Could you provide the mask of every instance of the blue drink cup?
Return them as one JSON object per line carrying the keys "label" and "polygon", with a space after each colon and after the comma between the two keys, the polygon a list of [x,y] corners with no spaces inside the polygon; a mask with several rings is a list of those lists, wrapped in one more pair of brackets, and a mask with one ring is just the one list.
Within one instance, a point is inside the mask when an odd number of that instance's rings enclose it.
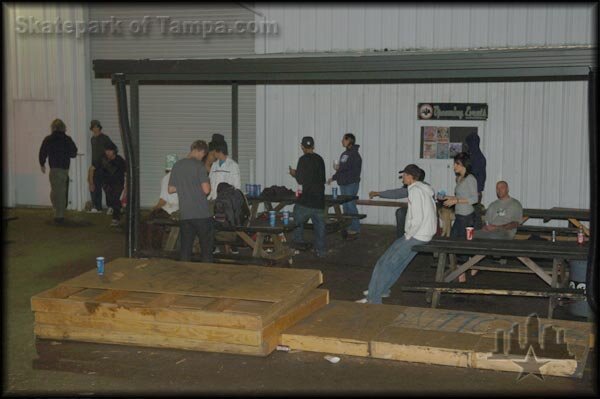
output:
{"label": "blue drink cup", "polygon": [[337,199],[338,195],[338,189],[337,187],[333,187],[332,190],[332,197],[333,199]]}
{"label": "blue drink cup", "polygon": [[250,196],[250,184],[245,184],[245,192],[247,196]]}
{"label": "blue drink cup", "polygon": [[102,276],[104,273],[104,262],[105,258],[103,257],[98,257],[96,258],[97,266],[97,272],[99,276]]}
{"label": "blue drink cup", "polygon": [[276,222],[276,211],[269,211],[269,225],[272,227],[274,227]]}
{"label": "blue drink cup", "polygon": [[282,218],[284,226],[289,224],[289,211],[283,211],[283,216]]}
{"label": "blue drink cup", "polygon": [[251,197],[255,197],[256,195],[256,185],[254,184],[250,184],[250,195]]}

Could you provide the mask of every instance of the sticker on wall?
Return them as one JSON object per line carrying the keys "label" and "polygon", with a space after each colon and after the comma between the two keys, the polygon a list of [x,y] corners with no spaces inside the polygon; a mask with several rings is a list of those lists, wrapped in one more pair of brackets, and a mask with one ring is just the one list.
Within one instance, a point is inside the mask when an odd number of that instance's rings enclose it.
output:
{"label": "sticker on wall", "polygon": [[443,126],[422,126],[420,135],[421,149],[420,157],[424,159],[451,159],[460,152],[466,150],[466,146],[463,144],[467,136],[472,133],[478,133],[478,128],[474,126],[453,127]]}

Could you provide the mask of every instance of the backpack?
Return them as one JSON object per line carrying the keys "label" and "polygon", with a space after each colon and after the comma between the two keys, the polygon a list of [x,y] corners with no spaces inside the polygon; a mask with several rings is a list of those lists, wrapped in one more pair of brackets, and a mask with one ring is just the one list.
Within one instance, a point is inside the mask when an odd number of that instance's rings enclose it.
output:
{"label": "backpack", "polygon": [[223,182],[217,186],[217,197],[215,201],[214,212],[214,219],[217,224],[223,227],[227,228],[244,225],[248,221],[250,214],[250,209],[245,196],[242,191],[227,183]]}

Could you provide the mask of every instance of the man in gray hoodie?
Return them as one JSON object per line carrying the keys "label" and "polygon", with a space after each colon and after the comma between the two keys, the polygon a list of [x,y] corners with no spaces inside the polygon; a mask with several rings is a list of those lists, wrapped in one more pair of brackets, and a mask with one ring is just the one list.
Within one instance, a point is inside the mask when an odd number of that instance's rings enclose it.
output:
{"label": "man in gray hoodie", "polygon": [[405,234],[394,242],[378,260],[372,274],[367,293],[367,297],[356,302],[361,303],[381,304],[383,297],[397,280],[417,253],[411,250],[413,246],[429,242],[436,232],[437,226],[437,215],[435,201],[433,197],[434,191],[429,185],[419,181],[422,171],[417,165],[411,164],[402,171],[404,184],[408,187],[408,199],[409,203],[405,225]]}

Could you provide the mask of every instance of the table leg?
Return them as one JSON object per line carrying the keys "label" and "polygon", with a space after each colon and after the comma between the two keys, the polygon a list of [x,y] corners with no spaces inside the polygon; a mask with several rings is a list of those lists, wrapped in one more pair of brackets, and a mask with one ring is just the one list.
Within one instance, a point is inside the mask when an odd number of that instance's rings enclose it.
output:
{"label": "table leg", "polygon": [[179,227],[175,226],[171,226],[171,228],[165,244],[165,250],[170,251],[175,250],[176,243],[179,235],[180,230]]}
{"label": "table leg", "polygon": [[[438,264],[436,272],[435,282],[443,282],[445,269],[446,265],[447,254],[443,252],[439,252]],[[432,295],[431,306],[432,308],[436,308],[439,303],[441,292],[433,289]]]}
{"label": "table leg", "polygon": [[552,283],[553,277],[549,276],[542,268],[529,258],[527,257],[517,257],[517,258],[537,275],[549,285],[552,286]]}
{"label": "table leg", "polygon": [[476,255],[469,258],[469,260],[451,272],[445,277],[441,280],[445,282],[450,282],[452,281],[468,270],[473,266],[483,259],[487,255]]}
{"label": "table leg", "polygon": [[263,249],[264,238],[264,234],[259,232],[258,234],[257,232],[257,236],[252,256],[255,257],[259,257],[262,255]]}
{"label": "table leg", "polygon": [[258,202],[254,202],[252,203],[251,214],[250,219],[252,220],[256,220],[257,216],[258,206],[259,208],[259,204]]}

